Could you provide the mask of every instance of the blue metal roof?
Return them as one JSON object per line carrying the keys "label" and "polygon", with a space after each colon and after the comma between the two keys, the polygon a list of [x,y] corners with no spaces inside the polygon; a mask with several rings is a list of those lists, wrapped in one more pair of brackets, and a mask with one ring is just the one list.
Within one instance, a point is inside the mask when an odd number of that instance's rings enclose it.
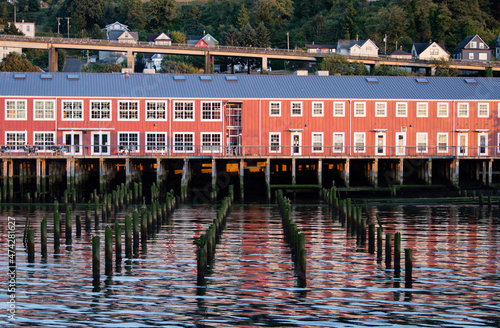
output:
{"label": "blue metal roof", "polygon": [[107,73],[51,73],[51,78],[43,78],[48,74],[38,73],[23,73],[26,78],[18,78],[19,73],[0,73],[0,96],[53,97],[113,97],[136,98],[140,97],[153,98],[176,98],[271,99],[364,99],[469,100],[500,100],[500,78],[475,78],[477,84],[468,84],[463,77],[448,78],[444,77],[426,77],[429,83],[419,83],[415,77],[399,77],[377,76],[378,83],[369,83],[366,76],[330,76],[256,75],[239,74],[235,80],[226,79],[232,75],[218,74],[210,75],[212,79],[200,79],[200,75],[183,74],[184,79],[173,79],[180,75],[162,74],[133,74]]}

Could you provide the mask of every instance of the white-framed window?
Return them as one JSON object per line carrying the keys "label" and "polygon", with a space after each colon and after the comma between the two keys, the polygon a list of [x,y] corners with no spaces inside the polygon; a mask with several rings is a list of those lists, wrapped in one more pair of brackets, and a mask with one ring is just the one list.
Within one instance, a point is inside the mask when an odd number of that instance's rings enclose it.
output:
{"label": "white-framed window", "polygon": [[118,132],[118,140],[119,152],[127,152],[125,153],[135,152],[139,151],[139,132]]}
{"label": "white-framed window", "polygon": [[500,133],[498,133],[497,136],[497,152],[500,153]]}
{"label": "white-framed window", "polygon": [[417,103],[417,117],[428,117],[428,103]]}
{"label": "white-framed window", "polygon": [[469,117],[469,104],[467,103],[458,103],[457,106],[458,108],[457,113],[457,117]]}
{"label": "white-framed window", "polygon": [[146,152],[165,152],[166,148],[166,146],[167,134],[162,132],[146,132],[145,135],[146,148]]}
{"label": "white-framed window", "polygon": [[488,155],[488,134],[486,133],[479,133],[478,136],[478,145],[479,147],[478,152],[480,156]]}
{"label": "white-framed window", "polygon": [[470,48],[477,48],[477,42],[476,41],[472,41],[470,44]]}
{"label": "white-framed window", "polygon": [[408,104],[406,103],[396,103],[396,117],[407,117],[408,111]]}
{"label": "white-framed window", "polygon": [[366,141],[366,137],[365,133],[356,132],[358,133],[354,133],[354,151],[357,153],[364,153],[366,149],[365,150]]}
{"label": "white-framed window", "polygon": [[14,100],[9,99],[5,100],[5,120],[26,120],[27,118],[27,101],[25,100]]}
{"label": "white-framed window", "polygon": [[34,120],[54,120],[55,118],[55,101],[53,100],[46,100],[40,99],[42,100],[34,100]]}
{"label": "white-framed window", "polygon": [[486,60],[488,59],[488,55],[485,53],[479,53],[478,59],[481,60]]}
{"label": "white-framed window", "polygon": [[269,152],[276,153],[280,152],[280,148],[281,142],[280,144],[281,135],[280,133],[274,132],[270,132],[269,135]]}
{"label": "white-framed window", "polygon": [[484,43],[480,42],[479,45],[479,47],[480,49],[484,49]]}
{"label": "white-framed window", "polygon": [[344,143],[345,145],[344,138],[344,133],[342,132],[334,132],[333,135],[333,150],[331,150],[335,153],[343,153],[344,151]]}
{"label": "white-framed window", "polygon": [[62,100],[62,120],[83,120],[83,101],[79,100]]}
{"label": "white-framed window", "polygon": [[222,138],[221,133],[201,133],[202,148],[202,152],[205,153],[219,153],[221,150],[221,146],[222,146],[221,142]]}
{"label": "white-framed window", "polygon": [[24,147],[27,142],[27,136],[25,131],[6,131],[5,134],[5,138],[6,144],[9,148],[9,151],[24,151],[25,149]]}
{"label": "white-framed window", "polygon": [[269,115],[272,116],[281,116],[281,102],[270,102],[269,105]]}
{"label": "white-framed window", "polygon": [[417,148],[417,152],[420,153],[426,153],[428,150],[428,134],[426,133],[416,133]]}
{"label": "white-framed window", "polygon": [[387,103],[385,102],[376,102],[375,105],[375,116],[378,117],[386,117],[387,115]]}
{"label": "white-framed window", "polygon": [[489,103],[479,103],[478,106],[478,117],[482,117],[485,118],[489,117]]}
{"label": "white-framed window", "polygon": [[118,101],[118,120],[129,120],[138,121],[139,119],[139,102],[137,101]]}
{"label": "white-framed window", "polygon": [[194,152],[194,133],[187,133],[183,132],[181,133],[175,133],[173,134],[174,144],[173,151],[176,152],[185,152],[190,153]]}
{"label": "white-framed window", "polygon": [[176,121],[194,121],[194,113],[195,109],[193,101],[174,101],[173,103],[174,111],[174,115],[173,120]]}
{"label": "white-framed window", "polygon": [[163,121],[167,120],[167,105],[165,101],[147,101],[145,102],[146,108],[146,121],[159,120]]}
{"label": "white-framed window", "polygon": [[110,139],[110,133],[108,132],[91,132],[91,154],[94,155],[109,155],[110,153],[110,145],[109,147]]}
{"label": "white-framed window", "polygon": [[366,103],[364,102],[355,102],[354,105],[354,117],[365,117],[366,115]]}
{"label": "white-framed window", "polygon": [[438,103],[437,106],[437,117],[449,117],[448,106],[449,108],[448,103]]}
{"label": "white-framed window", "polygon": [[474,53],[469,53],[469,60],[474,60]]}
{"label": "white-framed window", "polygon": [[302,116],[302,102],[291,102],[291,116]]}
{"label": "white-framed window", "polygon": [[313,132],[312,135],[312,152],[323,152],[323,132]]}
{"label": "white-framed window", "polygon": [[52,147],[54,146],[56,141],[55,132],[45,132],[35,131],[33,135],[34,145],[37,149],[37,151],[41,151],[45,152],[48,151],[52,151]]}
{"label": "white-framed window", "polygon": [[111,120],[111,101],[107,100],[103,101],[101,100],[94,100],[90,101],[90,120]]}
{"label": "white-framed window", "polygon": [[221,121],[221,113],[222,103],[220,102],[201,102],[201,116],[202,114],[201,120],[204,121]]}
{"label": "white-framed window", "polygon": [[312,116],[315,117],[323,117],[324,115],[324,103],[322,102],[312,102]]}
{"label": "white-framed window", "polygon": [[440,153],[447,153],[448,151],[448,133],[437,133],[437,152]]}
{"label": "white-framed window", "polygon": [[[333,116],[338,117],[344,117],[345,115],[345,103],[343,102],[334,102],[333,105]],[[499,111],[500,113],[500,110]]]}

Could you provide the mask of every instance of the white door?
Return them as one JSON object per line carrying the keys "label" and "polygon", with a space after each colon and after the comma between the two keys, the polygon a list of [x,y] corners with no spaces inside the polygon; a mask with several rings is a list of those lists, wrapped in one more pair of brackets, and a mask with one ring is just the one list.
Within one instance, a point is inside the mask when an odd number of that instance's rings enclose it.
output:
{"label": "white door", "polygon": [[63,139],[65,147],[66,154],[73,155],[81,155],[82,153],[82,133],[80,132],[64,132],[63,135]]}
{"label": "white door", "polygon": [[479,151],[479,155],[482,156],[488,155],[488,135],[486,134],[479,134],[478,139]]}
{"label": "white door", "polygon": [[292,151],[292,155],[301,155],[301,133],[292,133],[291,138]]}
{"label": "white door", "polygon": [[466,133],[460,133],[456,136],[458,137],[457,149],[458,147],[457,152],[458,156],[467,156],[468,152],[468,134]]}
{"label": "white door", "polygon": [[110,133],[108,132],[93,132],[91,135],[91,143],[92,141],[91,150],[92,148],[91,154],[94,155],[109,155],[110,153],[110,145],[109,147]]}
{"label": "white door", "polygon": [[377,134],[376,135],[376,150],[375,154],[378,155],[385,155],[386,153],[386,134],[384,133],[379,133]]}
{"label": "white door", "polygon": [[397,132],[396,135],[396,152],[395,150],[396,155],[403,156],[405,155],[406,147],[406,133],[404,132]]}

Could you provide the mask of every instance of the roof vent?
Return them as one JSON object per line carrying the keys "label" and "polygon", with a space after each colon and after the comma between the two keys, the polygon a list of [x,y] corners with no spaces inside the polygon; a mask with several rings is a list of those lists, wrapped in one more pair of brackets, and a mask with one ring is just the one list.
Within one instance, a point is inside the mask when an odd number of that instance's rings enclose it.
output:
{"label": "roof vent", "polygon": [[186,80],[185,76],[179,75],[174,75],[173,77],[175,81],[184,81]]}
{"label": "roof vent", "polygon": [[468,84],[476,84],[478,83],[477,80],[473,79],[465,79],[465,82]]}
{"label": "roof vent", "polygon": [[369,83],[379,83],[379,80],[377,78],[373,77],[368,77],[370,78],[366,78],[366,81]]}
{"label": "roof vent", "polygon": [[417,83],[422,84],[427,84],[430,82],[425,78],[418,78],[416,79]]}
{"label": "roof vent", "polygon": [[67,75],[67,79],[70,80],[79,80],[79,75],[75,74],[71,74],[73,75]]}
{"label": "roof vent", "polygon": [[203,81],[212,81],[212,77],[210,76],[200,76],[200,80]]}
{"label": "roof vent", "polygon": [[238,77],[236,76],[228,75],[230,76],[226,76],[226,81],[236,82],[238,81]]}
{"label": "roof vent", "polygon": [[14,74],[14,79],[26,79],[26,74]]}
{"label": "roof vent", "polygon": [[42,79],[52,79],[52,75],[50,74],[43,74],[39,77]]}

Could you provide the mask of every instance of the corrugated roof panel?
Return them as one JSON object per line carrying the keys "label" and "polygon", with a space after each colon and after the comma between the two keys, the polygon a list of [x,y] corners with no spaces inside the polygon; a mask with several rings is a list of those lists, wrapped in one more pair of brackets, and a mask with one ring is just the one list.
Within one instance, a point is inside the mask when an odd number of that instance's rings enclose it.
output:
{"label": "corrugated roof panel", "polygon": [[[383,76],[377,77],[379,82],[376,87],[372,84],[366,82],[366,77],[358,76],[310,76],[306,77],[267,75],[237,75],[237,83],[228,83],[230,75],[219,74],[211,75],[212,83],[201,82],[200,75],[192,74],[181,75],[161,74],[131,74],[125,78],[123,74],[101,73],[80,73],[78,80],[68,81],[68,73],[52,73],[52,83],[45,83],[40,79],[41,73],[25,73],[25,78],[12,83],[13,73],[0,73],[0,95],[11,96],[97,97],[101,98],[110,97],[180,98],[255,99],[413,99],[438,100],[442,99],[473,100],[500,100],[500,78],[475,78],[477,84],[464,84],[464,78],[427,77],[429,87],[415,87],[415,77],[397,77]],[[183,76],[182,84],[174,80],[174,76]]]}

